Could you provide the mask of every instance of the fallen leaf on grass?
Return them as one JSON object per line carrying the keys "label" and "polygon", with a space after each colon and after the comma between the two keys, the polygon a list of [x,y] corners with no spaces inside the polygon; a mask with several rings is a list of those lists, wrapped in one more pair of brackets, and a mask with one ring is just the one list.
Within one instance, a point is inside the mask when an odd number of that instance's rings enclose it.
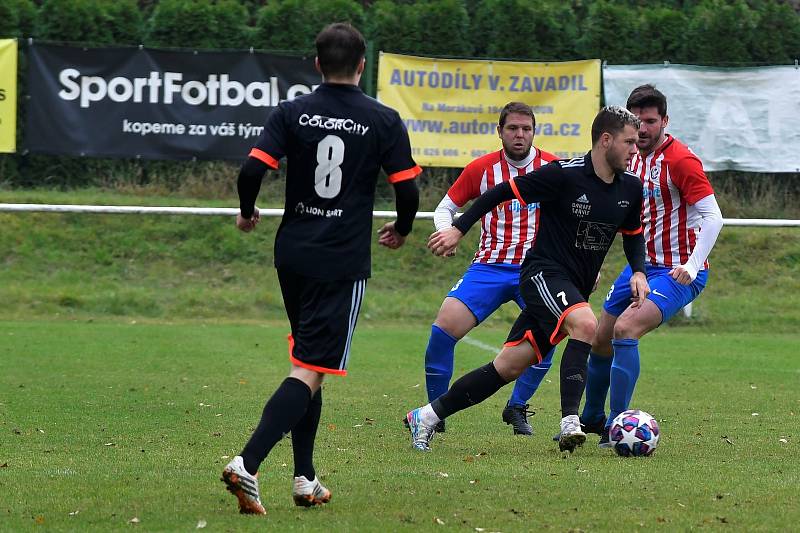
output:
{"label": "fallen leaf on grass", "polygon": [[438,476],[445,478],[449,477],[449,474],[444,472],[437,472]]}
{"label": "fallen leaf on grass", "polygon": [[[784,443],[788,443],[788,440],[785,438],[781,438],[780,437],[779,442]],[[8,465],[4,465],[2,466],[6,466]]]}
{"label": "fallen leaf on grass", "polygon": [[445,525],[445,522],[439,518],[437,517],[434,518],[434,523],[438,524],[439,525]]}
{"label": "fallen leaf on grass", "polygon": [[44,524],[45,520],[44,516],[40,516],[42,515],[35,517],[34,521],[37,525],[41,525]]}
{"label": "fallen leaf on grass", "polygon": [[71,512],[70,511],[69,516],[74,516],[78,514],[79,512],[79,510],[75,510],[77,511]]}
{"label": "fallen leaf on grass", "polygon": [[7,462],[0,465],[0,468],[6,468],[8,467],[8,463]]}
{"label": "fallen leaf on grass", "polygon": [[751,413],[751,416],[759,416],[759,413],[755,412]]}
{"label": "fallen leaf on grass", "polygon": [[196,529],[202,529],[206,527],[207,526],[207,522],[204,520],[199,520],[196,526]]}
{"label": "fallen leaf on grass", "polygon": [[137,518],[139,517],[134,517],[128,521],[128,523],[135,524],[141,523],[139,522],[141,521]]}
{"label": "fallen leaf on grass", "polygon": [[109,446],[107,447],[114,446],[115,446],[115,443],[111,442],[107,442],[109,443],[105,443],[104,446]]}
{"label": "fallen leaf on grass", "polygon": [[363,424],[357,424],[352,427],[356,428],[363,427]]}
{"label": "fallen leaf on grass", "polygon": [[328,424],[327,429],[330,431],[335,431],[336,429],[336,425],[334,424]]}

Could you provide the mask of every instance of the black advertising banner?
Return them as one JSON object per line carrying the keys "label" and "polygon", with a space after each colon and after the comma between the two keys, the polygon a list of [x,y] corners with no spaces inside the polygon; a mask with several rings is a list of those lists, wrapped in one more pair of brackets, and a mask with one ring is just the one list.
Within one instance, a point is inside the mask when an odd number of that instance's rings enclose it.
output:
{"label": "black advertising banner", "polygon": [[322,81],[312,59],[243,51],[203,52],[154,50],[145,48],[84,48],[34,43],[29,48],[29,101],[26,132],[26,148],[33,152],[86,156],[161,159],[244,159],[260,134],[269,111],[281,101],[311,92]]}

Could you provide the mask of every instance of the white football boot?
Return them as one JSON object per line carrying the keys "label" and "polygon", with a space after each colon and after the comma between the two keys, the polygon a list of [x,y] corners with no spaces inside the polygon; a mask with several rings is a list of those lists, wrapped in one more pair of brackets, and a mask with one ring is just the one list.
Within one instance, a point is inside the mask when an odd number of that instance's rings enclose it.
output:
{"label": "white football boot", "polygon": [[294,477],[293,490],[293,497],[295,505],[300,506],[308,507],[325,504],[329,502],[331,498],[331,492],[319,482],[316,476],[311,482],[304,476]]}
{"label": "white football boot", "polygon": [[235,456],[225,468],[223,471],[221,480],[226,484],[227,490],[237,497],[239,506],[240,513],[245,514],[267,514],[260,500],[258,482],[256,477],[248,473],[244,467],[242,456]]}

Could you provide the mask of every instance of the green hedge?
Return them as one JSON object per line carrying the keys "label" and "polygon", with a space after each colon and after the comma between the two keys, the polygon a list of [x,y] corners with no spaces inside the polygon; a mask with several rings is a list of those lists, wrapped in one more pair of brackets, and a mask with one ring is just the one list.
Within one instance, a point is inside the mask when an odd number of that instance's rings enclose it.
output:
{"label": "green hedge", "polygon": [[[483,57],[553,61],[586,58],[600,58],[616,64],[664,62],[721,65],[786,64],[800,57],[800,16],[787,0],[595,0],[271,0],[267,2],[255,0],[1,0],[0,5],[0,36],[95,44],[143,44],[154,47],[291,50],[313,54],[313,38],[326,23],[346,20],[361,28],[376,51],[459,57]],[[12,186],[51,185],[70,187],[120,181],[120,175],[135,184],[149,179],[148,168],[138,163],[49,156],[1,155],[0,160],[0,183]],[[161,173],[183,175],[186,164],[166,162],[150,165]],[[21,94],[25,88],[23,51],[20,58]],[[21,98],[19,128],[24,128],[25,102]]]}

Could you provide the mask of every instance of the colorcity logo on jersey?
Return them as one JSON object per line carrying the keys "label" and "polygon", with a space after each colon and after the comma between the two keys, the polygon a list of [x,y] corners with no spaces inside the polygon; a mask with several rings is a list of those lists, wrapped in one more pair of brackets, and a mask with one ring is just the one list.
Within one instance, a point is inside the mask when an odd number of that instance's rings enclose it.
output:
{"label": "colorcity logo on jersey", "polygon": [[299,116],[298,123],[302,126],[308,126],[327,130],[342,131],[353,134],[361,135],[365,135],[369,129],[369,127],[356,122],[351,119],[335,118],[318,115],[311,116],[305,113]]}
{"label": "colorcity logo on jersey", "polygon": [[62,89],[57,93],[61,99],[70,101],[78,100],[81,108],[88,108],[94,103],[107,99],[117,103],[175,104],[178,100],[193,106],[238,106],[244,104],[254,107],[274,107],[284,100],[291,100],[300,95],[312,93],[319,85],[296,84],[289,86],[283,99],[279,93],[278,78],[273,76],[267,81],[257,81],[246,84],[235,80],[231,80],[229,74],[211,74],[204,80],[192,80],[183,82],[184,73],[151,71],[147,77],[129,77],[119,76],[108,79],[98,76],[84,76],[78,69],[68,68],[60,71],[58,77]]}

